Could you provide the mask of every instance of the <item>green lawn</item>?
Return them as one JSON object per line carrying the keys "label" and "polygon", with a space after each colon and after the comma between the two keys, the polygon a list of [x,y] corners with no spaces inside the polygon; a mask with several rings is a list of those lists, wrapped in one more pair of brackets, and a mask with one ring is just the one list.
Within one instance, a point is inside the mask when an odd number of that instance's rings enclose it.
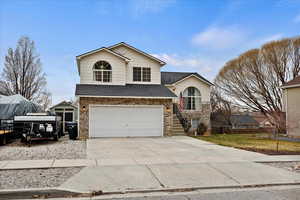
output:
{"label": "green lawn", "polygon": [[213,134],[215,135],[207,136],[196,136],[195,138],[211,142],[216,144],[238,148],[253,151],[269,154],[300,154],[300,142],[279,141],[279,150],[277,153],[277,141],[266,137],[268,135],[264,134]]}

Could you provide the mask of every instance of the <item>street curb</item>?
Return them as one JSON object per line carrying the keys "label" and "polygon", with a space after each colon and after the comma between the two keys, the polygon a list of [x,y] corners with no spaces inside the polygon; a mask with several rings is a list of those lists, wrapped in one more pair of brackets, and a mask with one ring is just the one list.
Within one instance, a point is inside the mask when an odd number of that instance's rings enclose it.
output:
{"label": "street curb", "polygon": [[11,199],[28,199],[47,198],[54,198],[73,197],[78,197],[91,196],[90,194],[86,194],[81,192],[77,192],[69,190],[63,190],[59,188],[36,188],[16,189],[7,189],[0,190],[0,200]]}
{"label": "street curb", "polygon": [[279,161],[278,160],[276,161],[253,161],[256,163],[262,163],[260,164],[267,163],[278,163],[293,162],[300,162],[300,159],[296,159],[298,160],[289,160],[281,161],[283,160]]}
{"label": "street curb", "polygon": [[122,191],[118,191],[104,192],[100,190],[98,191],[83,191],[75,190],[64,188],[57,187],[53,188],[36,188],[20,189],[16,189],[0,190],[0,200],[9,199],[28,199],[47,198],[51,199],[52,198],[62,198],[67,197],[71,198],[82,197],[89,197],[107,195],[117,195],[126,194],[143,193],[168,192],[190,192],[198,190],[223,189],[238,189],[255,188],[259,188],[277,186],[287,186],[300,185],[300,181],[296,183],[286,183],[264,184],[243,185],[225,186],[201,187],[177,188],[172,188],[152,189],[140,190]]}
{"label": "street curb", "polygon": [[197,187],[179,188],[175,188],[155,189],[141,190],[123,191],[107,192],[103,191],[101,195],[123,194],[143,193],[160,192],[189,192],[197,190],[201,190],[220,189],[232,189],[251,188],[259,188],[275,186],[285,186],[300,185],[300,181],[299,183],[288,183],[268,184],[261,184],[243,185],[223,186],[219,186]]}

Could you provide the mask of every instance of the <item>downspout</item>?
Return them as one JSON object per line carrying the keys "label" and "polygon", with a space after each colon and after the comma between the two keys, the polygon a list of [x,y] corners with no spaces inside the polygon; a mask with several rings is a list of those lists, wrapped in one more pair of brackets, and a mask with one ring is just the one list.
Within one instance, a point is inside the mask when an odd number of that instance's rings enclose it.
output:
{"label": "downspout", "polygon": [[285,102],[286,106],[285,104],[286,110],[286,131],[288,136],[288,129],[289,131],[288,126],[288,89],[285,89],[286,95],[285,94],[286,98]]}
{"label": "downspout", "polygon": [[80,96],[78,96],[78,100],[77,111],[78,112],[77,117],[77,127],[78,131],[77,129],[78,136],[77,136],[79,140],[80,136],[80,107],[81,109],[80,102]]}

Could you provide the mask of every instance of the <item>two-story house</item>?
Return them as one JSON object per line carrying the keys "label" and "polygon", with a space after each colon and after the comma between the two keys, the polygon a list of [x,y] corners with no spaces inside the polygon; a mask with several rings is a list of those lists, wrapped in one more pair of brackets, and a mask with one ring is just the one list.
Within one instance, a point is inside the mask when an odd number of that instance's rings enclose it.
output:
{"label": "two-story house", "polygon": [[[162,136],[170,136],[175,134],[175,132],[184,134],[182,127],[177,117],[179,116],[191,123],[193,129],[201,122],[209,126],[210,106],[210,88],[213,84],[196,73],[165,72],[161,72],[161,68],[167,63],[153,56],[131,46],[123,42],[109,47],[104,47],[82,54],[76,57],[79,75],[80,75],[80,84],[76,84],[76,90],[75,94],[79,99],[78,111],[79,119],[79,138],[85,138],[108,137],[129,137]],[[173,117],[173,110],[177,113]]]}

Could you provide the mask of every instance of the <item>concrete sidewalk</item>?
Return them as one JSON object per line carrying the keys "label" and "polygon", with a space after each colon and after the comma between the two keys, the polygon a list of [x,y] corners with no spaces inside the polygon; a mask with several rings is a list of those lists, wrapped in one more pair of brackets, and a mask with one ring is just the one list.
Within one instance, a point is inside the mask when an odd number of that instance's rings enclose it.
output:
{"label": "concrete sidewalk", "polygon": [[169,191],[199,189],[228,188],[252,187],[271,185],[287,185],[300,184],[300,174],[277,168],[257,163],[247,162],[233,162],[229,163],[210,163],[188,164],[171,164],[149,165],[130,165],[87,167],[82,170],[59,187],[62,189],[76,191],[86,193],[100,191],[106,194],[134,192]]}
{"label": "concrete sidewalk", "polygon": [[300,161],[300,155],[284,155],[282,156],[269,156],[259,157],[252,159],[245,160],[237,159],[233,160],[233,159],[220,160],[218,161],[207,156],[207,158],[203,160],[191,160],[190,158],[184,157],[180,159],[173,159],[172,161],[168,160],[168,161],[158,157],[154,158],[142,159],[113,159],[115,158],[109,159],[70,159],[36,160],[20,160],[4,161],[0,161],[0,170],[28,169],[58,168],[63,167],[85,167],[108,166],[133,165],[139,165],[162,164],[183,164],[187,163],[190,164],[219,163],[238,162],[256,162],[260,163],[267,162],[291,162]]}

